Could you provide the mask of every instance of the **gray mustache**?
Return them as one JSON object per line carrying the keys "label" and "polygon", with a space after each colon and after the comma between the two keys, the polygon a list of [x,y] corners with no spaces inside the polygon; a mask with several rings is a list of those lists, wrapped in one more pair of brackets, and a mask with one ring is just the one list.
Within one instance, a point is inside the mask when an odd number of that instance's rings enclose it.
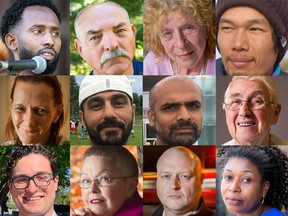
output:
{"label": "gray mustache", "polygon": [[101,61],[100,59],[102,65],[109,60],[114,59],[112,58],[120,57],[120,56],[129,58],[129,53],[125,50],[121,48],[117,48],[116,50],[108,51],[104,51],[104,52],[101,57]]}

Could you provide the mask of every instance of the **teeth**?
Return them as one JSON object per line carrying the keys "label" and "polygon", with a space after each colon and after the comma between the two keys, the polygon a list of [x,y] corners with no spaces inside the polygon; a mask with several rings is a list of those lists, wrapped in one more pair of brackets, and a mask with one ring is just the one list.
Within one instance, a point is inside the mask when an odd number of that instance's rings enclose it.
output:
{"label": "teeth", "polygon": [[29,198],[24,198],[29,201],[38,200],[41,198],[39,197],[33,197]]}
{"label": "teeth", "polygon": [[42,53],[42,55],[47,56],[52,56],[52,54],[50,53]]}
{"label": "teeth", "polygon": [[238,123],[239,126],[244,126],[242,127],[251,126],[254,124],[252,123]]}

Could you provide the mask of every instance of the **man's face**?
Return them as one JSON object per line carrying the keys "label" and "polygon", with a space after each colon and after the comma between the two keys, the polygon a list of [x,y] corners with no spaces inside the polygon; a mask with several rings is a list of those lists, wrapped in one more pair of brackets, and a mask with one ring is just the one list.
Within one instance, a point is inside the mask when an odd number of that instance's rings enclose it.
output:
{"label": "man's face", "polygon": [[252,145],[268,144],[270,137],[270,129],[272,125],[277,123],[281,108],[280,106],[276,106],[275,109],[273,104],[267,104],[261,109],[255,110],[251,109],[251,106],[247,104],[247,101],[255,100],[259,100],[270,102],[270,96],[268,90],[262,82],[242,79],[237,79],[232,81],[228,98],[228,104],[230,100],[231,101],[236,101],[243,100],[245,101],[241,106],[239,110],[235,111],[229,110],[225,107],[226,117],[226,121],[230,134],[237,143],[243,145]]}
{"label": "man's face", "polygon": [[229,75],[271,75],[273,71],[278,52],[273,38],[273,30],[269,22],[261,13],[254,9],[247,7],[235,7],[224,12],[220,19],[217,39],[223,62],[226,69]]}
{"label": "man's face", "polygon": [[183,215],[189,212],[197,209],[200,201],[201,193],[202,175],[196,160],[194,160],[185,153],[177,151],[173,151],[163,157],[160,158],[157,165],[157,183],[156,181],[157,194],[166,211],[170,213],[169,215]]}
{"label": "man's face", "polygon": [[29,59],[37,55],[41,56],[46,59],[47,63],[47,68],[44,73],[53,73],[57,66],[59,54],[61,48],[60,27],[59,21],[55,13],[50,9],[46,7],[40,6],[28,6],[24,11],[22,15],[22,19],[20,22],[12,32],[15,32],[16,44],[15,59]]}
{"label": "man's face", "polygon": [[[52,215],[54,210],[53,206],[58,186],[58,176],[52,180],[48,186],[44,187],[37,187],[34,182],[30,180],[27,188],[18,190],[9,182],[8,186],[14,202],[19,210],[20,215]],[[43,173],[52,173],[52,172],[49,160],[45,156],[38,154],[30,154],[20,159],[15,167],[12,171],[12,178],[19,176],[27,176],[31,177],[36,174]]]}
{"label": "man's face", "polygon": [[84,124],[87,131],[93,143],[99,145],[123,145],[126,143],[132,129],[134,117],[135,108],[135,104],[132,105],[129,97],[125,93],[117,91],[106,91],[92,96],[86,99],[83,103],[83,111],[80,111],[80,115],[81,119]]}
{"label": "man's face", "polygon": [[[114,215],[123,204],[127,198],[131,196],[135,190],[136,184],[134,188],[131,188],[131,181],[125,177],[121,179],[114,179],[110,186],[101,186],[95,181],[87,188],[82,188],[82,198],[85,205],[87,207],[92,211],[94,215]],[[124,168],[119,169],[119,167],[116,167],[114,162],[109,158],[101,156],[92,155],[85,158],[82,168],[81,177],[81,181],[88,180],[94,180],[100,177],[116,177],[124,177],[129,175],[124,174],[123,170]]]}
{"label": "man's face", "polygon": [[202,27],[196,22],[190,10],[186,9],[179,11],[171,11],[164,20],[163,25],[163,31],[161,35],[161,42],[167,54],[180,68],[191,69],[199,68],[199,72],[204,63],[205,57],[204,52],[206,45],[207,38],[206,33]]}
{"label": "man's face", "polygon": [[201,133],[202,125],[202,101],[201,94],[200,90],[196,86],[196,85],[190,82],[170,82],[169,85],[163,85],[155,91],[155,97],[154,110],[148,112],[148,117],[151,125],[156,129],[157,137],[157,145],[191,145],[195,143],[198,139]]}
{"label": "man's face", "polygon": [[100,5],[92,6],[83,12],[76,25],[76,28],[78,39],[75,40],[75,46],[78,53],[93,69],[94,74],[119,75],[129,75],[133,74],[132,60],[135,52],[135,31],[134,27],[130,22],[127,13],[118,7],[110,4],[104,4]]}

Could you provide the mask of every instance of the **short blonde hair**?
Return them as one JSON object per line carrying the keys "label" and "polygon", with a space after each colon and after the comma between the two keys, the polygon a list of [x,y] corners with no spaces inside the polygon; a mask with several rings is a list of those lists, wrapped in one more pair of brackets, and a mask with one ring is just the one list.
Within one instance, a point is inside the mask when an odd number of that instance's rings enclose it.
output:
{"label": "short blonde hair", "polygon": [[164,47],[162,46],[161,41],[159,35],[160,30],[161,32],[162,24],[164,19],[170,11],[178,11],[182,9],[186,9],[190,10],[198,24],[205,29],[207,36],[207,43],[204,54],[206,58],[211,58],[215,56],[215,47],[216,41],[215,24],[216,20],[215,13],[215,3],[210,0],[196,0],[198,1],[190,0],[144,0],[144,7],[143,11],[144,17],[144,40],[145,50],[153,52],[158,58],[162,58],[165,53]]}

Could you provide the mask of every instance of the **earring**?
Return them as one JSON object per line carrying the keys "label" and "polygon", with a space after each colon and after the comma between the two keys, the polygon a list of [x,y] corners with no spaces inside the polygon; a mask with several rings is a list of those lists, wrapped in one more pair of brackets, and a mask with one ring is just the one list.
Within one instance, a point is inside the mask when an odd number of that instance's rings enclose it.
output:
{"label": "earring", "polygon": [[263,205],[264,203],[265,197],[263,195],[261,204]]}

